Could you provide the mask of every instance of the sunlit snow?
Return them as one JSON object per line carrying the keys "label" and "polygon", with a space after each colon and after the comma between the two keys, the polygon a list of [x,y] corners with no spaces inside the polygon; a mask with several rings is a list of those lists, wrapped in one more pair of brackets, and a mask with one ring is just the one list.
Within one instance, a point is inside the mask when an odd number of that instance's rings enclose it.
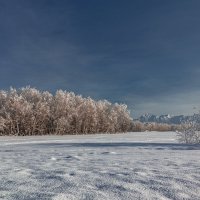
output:
{"label": "sunlit snow", "polygon": [[142,133],[134,133],[107,135],[63,136],[6,137],[0,137],[0,199],[52,199],[57,200],[72,199],[103,199],[101,200],[120,199],[126,200],[135,199],[174,199],[178,200],[189,199],[196,200],[200,199],[200,145],[191,145],[179,144],[176,138],[176,133],[168,132],[163,133],[157,132],[144,132]]}

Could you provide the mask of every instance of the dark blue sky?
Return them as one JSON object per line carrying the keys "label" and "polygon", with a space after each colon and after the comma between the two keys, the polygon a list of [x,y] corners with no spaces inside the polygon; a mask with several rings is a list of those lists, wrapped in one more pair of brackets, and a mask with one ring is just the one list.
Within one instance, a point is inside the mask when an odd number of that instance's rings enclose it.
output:
{"label": "dark blue sky", "polygon": [[170,0],[166,1],[156,0],[74,0],[2,0],[0,4],[0,89],[6,89],[11,86],[18,87],[29,85],[44,90],[54,91],[60,88],[97,99],[107,99],[113,102],[120,102],[127,103],[134,117],[147,112],[158,114],[164,113],[177,114],[191,114],[193,106],[200,108],[200,0]]}

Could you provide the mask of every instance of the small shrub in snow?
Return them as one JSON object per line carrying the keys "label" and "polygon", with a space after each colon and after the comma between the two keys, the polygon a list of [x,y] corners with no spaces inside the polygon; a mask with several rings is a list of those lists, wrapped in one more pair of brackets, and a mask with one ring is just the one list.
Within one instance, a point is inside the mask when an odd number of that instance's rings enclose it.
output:
{"label": "small shrub in snow", "polygon": [[200,114],[196,114],[194,119],[192,120],[194,121],[189,121],[186,123],[182,125],[182,130],[178,132],[177,133],[178,138],[180,142],[186,143],[189,144],[200,144]]}

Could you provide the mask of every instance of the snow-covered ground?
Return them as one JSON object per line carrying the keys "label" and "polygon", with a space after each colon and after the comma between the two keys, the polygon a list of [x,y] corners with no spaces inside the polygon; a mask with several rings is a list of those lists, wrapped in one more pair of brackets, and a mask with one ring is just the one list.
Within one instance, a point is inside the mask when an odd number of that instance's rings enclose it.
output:
{"label": "snow-covered ground", "polygon": [[62,200],[67,199],[71,200],[75,199],[90,200],[94,199],[111,200],[124,199],[122,200],[139,199],[156,199],[160,200],[169,199],[179,200],[183,199],[200,200],[200,145],[191,145],[179,144],[176,139],[176,133],[168,132],[163,133],[155,132],[146,132],[144,133],[132,133],[112,135],[57,136],[19,137],[0,137],[0,199],[17,199],[21,200],[42,199]]}

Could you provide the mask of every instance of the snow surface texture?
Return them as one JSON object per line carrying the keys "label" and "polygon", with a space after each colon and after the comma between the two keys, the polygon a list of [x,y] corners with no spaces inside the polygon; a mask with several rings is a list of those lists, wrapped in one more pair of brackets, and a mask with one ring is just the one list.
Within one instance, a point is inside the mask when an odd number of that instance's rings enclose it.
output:
{"label": "snow surface texture", "polygon": [[200,200],[200,146],[180,144],[176,141],[176,133],[169,132],[165,133],[153,132],[146,132],[144,133],[133,133],[113,135],[58,136],[20,137],[0,137],[0,199],[4,199],[8,200],[13,199],[27,200],[36,199],[71,200],[75,199],[90,200],[94,199],[111,200],[124,199],[122,200],[139,199],[151,199]]}

